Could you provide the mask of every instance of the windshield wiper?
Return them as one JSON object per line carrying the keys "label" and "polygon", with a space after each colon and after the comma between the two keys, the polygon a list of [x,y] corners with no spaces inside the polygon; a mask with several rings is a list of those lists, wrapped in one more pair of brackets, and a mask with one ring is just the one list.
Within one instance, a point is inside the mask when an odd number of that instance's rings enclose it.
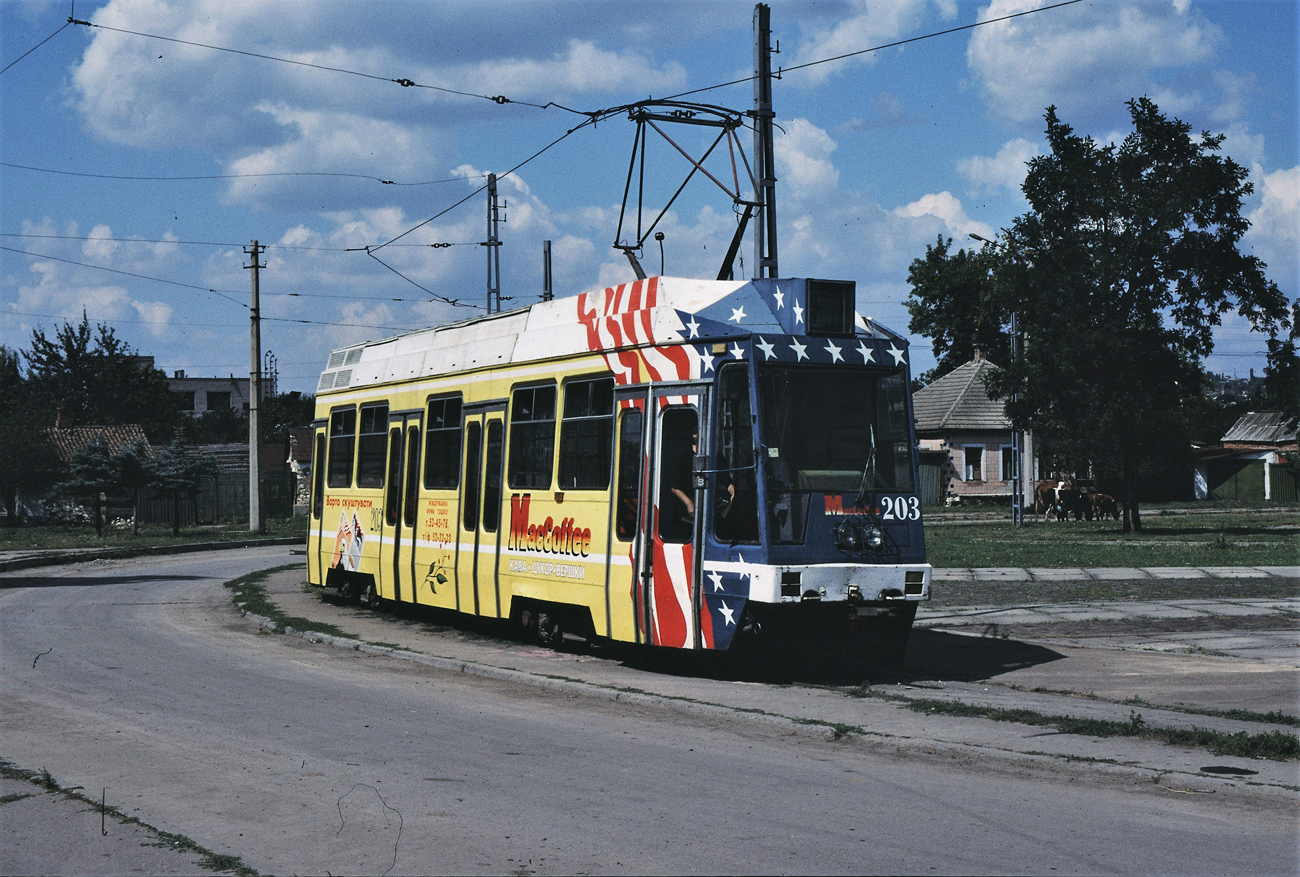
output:
{"label": "windshield wiper", "polygon": [[874,435],[874,424],[869,424],[869,450],[864,466],[860,486],[855,503],[856,507],[861,508],[868,493],[875,486],[876,446]]}

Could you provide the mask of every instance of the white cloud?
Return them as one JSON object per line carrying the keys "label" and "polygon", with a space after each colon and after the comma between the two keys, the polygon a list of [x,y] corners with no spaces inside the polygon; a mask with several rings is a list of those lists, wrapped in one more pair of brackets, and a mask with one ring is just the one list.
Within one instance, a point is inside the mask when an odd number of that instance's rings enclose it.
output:
{"label": "white cloud", "polygon": [[[921,20],[926,6],[925,0],[852,0],[849,6],[851,13],[844,18],[829,24],[819,22],[808,27],[786,66],[794,66],[859,51],[880,44],[890,42],[912,32]],[[796,82],[802,85],[818,85],[833,73],[843,71],[855,64],[875,64],[880,53],[870,52],[842,60],[811,67],[801,71]],[[951,0],[938,3],[942,17],[948,18],[956,12]]]}
{"label": "white cloud", "polygon": [[1257,184],[1258,206],[1246,215],[1252,224],[1243,241],[1268,264],[1270,276],[1292,296],[1300,292],[1300,228],[1300,165],[1264,175]]}
{"label": "white cloud", "polygon": [[783,191],[784,196],[797,200],[821,197],[839,185],[839,174],[830,157],[837,147],[836,142],[823,130],[805,119],[794,119],[782,124],[783,131],[777,132],[773,146],[779,177],[785,184]]}
{"label": "white cloud", "polygon": [[549,98],[558,93],[607,94],[632,89],[643,92],[661,92],[681,88],[687,80],[686,71],[679,63],[671,62],[657,67],[648,60],[644,51],[612,51],[599,48],[590,41],[572,40],[565,51],[546,58],[504,58],[488,60],[468,68],[448,70],[441,78],[455,88],[483,94],[483,83],[490,83],[493,93],[502,93],[517,99]]}
{"label": "white cloud", "polygon": [[[967,51],[967,63],[992,113],[1008,121],[1023,122],[1038,118],[1049,104],[1063,108],[1067,114],[1119,102],[1144,93],[1155,94],[1150,72],[1209,61],[1223,40],[1220,29],[1181,9],[1174,15],[1167,14],[1168,7],[1148,3],[1102,4],[1083,4],[1043,14],[991,24],[974,30]],[[979,18],[991,19],[1038,7],[1038,0],[994,0]],[[1162,93],[1162,107],[1196,100],[1167,89]]]}
{"label": "white cloud", "polygon": [[942,229],[955,238],[965,239],[972,232],[988,238],[994,238],[996,234],[994,229],[985,223],[973,220],[966,213],[960,201],[947,190],[936,194],[928,194],[902,207],[896,208],[894,212],[897,216],[915,219],[931,217],[942,223]]}
{"label": "white cloud", "polygon": [[1019,191],[1028,172],[1027,161],[1041,153],[1038,144],[1023,138],[1016,138],[1005,143],[994,157],[974,156],[957,160],[957,170],[962,176],[973,184],[975,191],[996,191],[1000,189]]}

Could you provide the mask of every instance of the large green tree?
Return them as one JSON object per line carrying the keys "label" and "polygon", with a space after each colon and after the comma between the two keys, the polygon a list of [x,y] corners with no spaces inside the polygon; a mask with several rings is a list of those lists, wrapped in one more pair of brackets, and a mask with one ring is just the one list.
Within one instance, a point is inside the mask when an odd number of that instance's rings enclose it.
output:
{"label": "large green tree", "polygon": [[910,315],[909,331],[931,339],[936,368],[920,377],[924,386],[972,359],[977,347],[993,362],[1004,365],[1010,358],[1009,337],[1004,329],[1008,316],[1004,302],[989,292],[997,252],[990,249],[952,249],[953,241],[940,236],[933,246],[927,246],[925,256],[912,261],[907,278],[914,292],[907,304]]}
{"label": "large green tree", "polygon": [[34,402],[31,384],[23,373],[18,352],[0,346],[0,448],[4,449],[0,456],[0,496],[6,512],[8,526],[15,527],[19,524],[21,498],[28,493],[53,483],[58,473],[58,459],[47,436],[46,429],[50,422],[50,414]]}
{"label": "large green tree", "polygon": [[[989,299],[982,312],[1017,313],[1025,339],[1023,355],[988,379],[991,393],[1008,401],[1007,412],[1019,427],[1035,429],[1064,463],[1079,471],[1088,468],[1114,486],[1123,504],[1125,532],[1142,528],[1138,504],[1142,480],[1184,449],[1194,400],[1202,394],[1203,360],[1213,349],[1213,332],[1225,313],[1237,311],[1273,340],[1290,328],[1287,300],[1266,276],[1263,261],[1238,249],[1249,222],[1242,214],[1242,200],[1252,192],[1247,170],[1221,152],[1223,135],[1193,134],[1188,124],[1162,114],[1152,100],[1141,98],[1128,102],[1133,129],[1120,144],[1103,144],[1074,132],[1050,107],[1045,115],[1048,152],[1031,160],[1023,191],[1031,209],[1015,221],[999,246],[985,248],[990,272],[981,294]],[[944,312],[942,301],[927,301],[929,312]],[[919,299],[929,294],[925,287],[912,290]]]}
{"label": "large green tree", "polygon": [[32,385],[32,402],[47,409],[51,416],[58,412],[61,427],[139,423],[153,442],[160,443],[169,440],[180,410],[169,390],[164,372],[151,367],[105,323],[92,328],[84,314],[79,324],[66,322],[57,328],[51,338],[41,329],[34,330],[31,349],[23,354],[27,362],[27,376]]}

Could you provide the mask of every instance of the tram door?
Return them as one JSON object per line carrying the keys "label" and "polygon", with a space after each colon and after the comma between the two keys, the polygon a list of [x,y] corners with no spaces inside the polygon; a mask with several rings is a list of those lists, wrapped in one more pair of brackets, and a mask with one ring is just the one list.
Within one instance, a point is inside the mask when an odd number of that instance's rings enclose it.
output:
{"label": "tram door", "polygon": [[457,581],[459,610],[480,615],[501,617],[498,560],[501,544],[505,435],[504,426],[504,405],[491,409],[467,412],[465,426],[465,463],[461,502],[462,517],[461,544]]}
{"label": "tram door", "polygon": [[700,648],[698,575],[697,571],[702,515],[703,489],[696,486],[691,463],[706,437],[700,434],[700,411],[706,410],[706,387],[690,388],[685,393],[680,389],[655,390],[652,398],[653,428],[649,458],[650,514],[644,516],[644,542],[648,549],[640,564],[646,640],[652,644],[683,648]]}
{"label": "tram door", "polygon": [[310,491],[311,513],[307,546],[308,580],[311,584],[325,585],[322,557],[324,537],[322,530],[324,505],[326,432],[322,427],[314,430]]}
{"label": "tram door", "polygon": [[380,593],[386,595],[391,588],[393,600],[415,601],[415,540],[417,536],[421,414],[414,412],[390,414],[387,444],[387,470],[385,474],[384,511],[380,548]]}

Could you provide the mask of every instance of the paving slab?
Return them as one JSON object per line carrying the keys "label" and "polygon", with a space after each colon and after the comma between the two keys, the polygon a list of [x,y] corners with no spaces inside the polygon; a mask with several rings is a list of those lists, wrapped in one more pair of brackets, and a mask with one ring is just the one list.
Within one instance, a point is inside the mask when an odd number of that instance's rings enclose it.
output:
{"label": "paving slab", "polygon": [[1232,579],[1237,578],[1263,578],[1268,577],[1272,574],[1267,569],[1252,567],[1202,567],[1212,577]]}
{"label": "paving slab", "polygon": [[1097,580],[1126,580],[1145,579],[1150,577],[1145,570],[1140,568],[1110,567],[1097,568],[1084,568],[1085,578]]}
{"label": "paving slab", "polygon": [[1163,579],[1203,579],[1211,577],[1208,573],[1201,569],[1193,567],[1150,567],[1142,569],[1152,578]]}

